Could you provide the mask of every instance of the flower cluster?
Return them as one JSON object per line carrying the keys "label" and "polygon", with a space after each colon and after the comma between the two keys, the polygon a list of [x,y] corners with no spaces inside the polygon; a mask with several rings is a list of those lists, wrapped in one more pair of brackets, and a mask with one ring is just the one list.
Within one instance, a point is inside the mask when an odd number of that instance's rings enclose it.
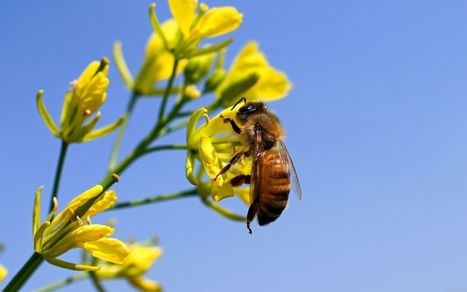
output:
{"label": "flower cluster", "polygon": [[137,76],[133,78],[126,65],[121,48],[121,44],[117,42],[114,48],[114,54],[117,66],[126,84],[131,90],[139,95],[151,95],[161,93],[156,87],[158,82],[169,78],[172,72],[174,62],[177,60],[176,74],[180,74],[188,63],[188,59],[192,59],[196,56],[211,54],[219,51],[231,43],[231,39],[215,44],[207,45],[199,49],[199,45],[203,39],[212,38],[224,35],[235,30],[240,26],[243,16],[237,9],[231,6],[216,7],[210,8],[205,4],[198,5],[198,0],[168,0],[173,17],[160,25],[154,10],[155,5],[152,5],[150,10],[151,22],[155,31],[148,39],[144,61]]}
{"label": "flower cluster", "polygon": [[[106,100],[109,83],[109,61],[105,58],[90,63],[76,80],[72,81],[65,95],[59,124],[54,121],[44,103],[42,90],[37,92],[36,104],[41,117],[52,134],[63,141],[53,188],[58,189],[67,144],[86,142],[108,134],[121,126],[112,151],[108,174],[102,181],[102,185],[97,185],[77,196],[58,214],[58,199],[53,198],[53,208],[42,223],[40,212],[42,187],[37,190],[34,203],[33,218],[34,267],[30,269],[22,268],[6,287],[11,290],[18,291],[43,258],[54,265],[69,269],[96,272],[92,273],[77,273],[79,280],[91,275],[96,284],[99,280],[124,279],[141,291],[162,291],[161,285],[144,276],[162,253],[162,249],[156,246],[138,243],[126,243],[110,237],[114,232],[113,226],[91,223],[92,216],[111,208],[121,208],[200,194],[202,202],[220,214],[233,220],[246,221],[246,217],[238,215],[223,207],[218,202],[227,197],[238,196],[246,205],[253,203],[249,184],[239,184],[239,179],[251,174],[253,160],[249,155],[235,155],[241,152],[248,152],[250,146],[245,135],[233,129],[232,120],[241,128],[242,124],[237,115],[238,107],[233,106],[241,97],[251,101],[273,101],[287,96],[292,86],[285,73],[271,66],[256,42],[249,42],[242,48],[228,69],[224,64],[227,48],[234,39],[230,38],[211,43],[213,38],[227,35],[239,28],[244,16],[233,6],[209,7],[203,3],[198,5],[198,0],[168,0],[171,18],[161,24],[157,17],[154,3],[149,8],[149,18],[154,31],[147,42],[142,65],[134,78],[126,64],[121,43],[115,43],[113,52],[116,66],[125,84],[131,90],[131,98],[123,118],[99,129],[95,129],[101,115],[99,111]],[[187,149],[186,178],[197,187],[173,194],[115,204],[118,197],[114,191],[107,191],[112,173],[120,174],[142,155],[164,149]],[[125,158],[118,162],[120,144],[124,137],[127,125],[139,96],[158,95],[162,97],[158,117],[150,131]],[[155,141],[169,133],[186,126],[186,145],[155,145]],[[81,263],[71,263],[59,258],[64,254],[74,248],[81,248],[86,255]],[[187,106],[193,100],[205,107],[196,110]],[[7,271],[0,264],[0,281],[6,277]],[[212,118],[208,115],[221,109],[226,108]],[[205,103],[207,95],[212,97],[210,103]]]}
{"label": "flower cluster", "polygon": [[53,119],[48,112],[43,101],[43,90],[38,91],[36,100],[39,113],[47,126],[54,136],[62,139],[65,143],[84,142],[89,141],[105,135],[111,132],[121,124],[124,120],[120,119],[111,124],[96,130],[94,128],[99,120],[100,114],[99,109],[105,101],[109,84],[108,74],[109,68],[108,60],[104,58],[100,62],[96,61],[90,63],[77,80],[71,82],[69,90],[66,92],[61,115],[61,130],[57,127]]}
{"label": "flower cluster", "polygon": [[106,225],[96,224],[91,223],[91,217],[111,207],[116,202],[117,198],[115,191],[109,191],[103,192],[102,186],[97,185],[79,195],[70,202],[64,210],[55,216],[58,207],[56,200],[54,208],[42,224],[40,222],[40,207],[42,188],[37,189],[34,205],[33,225],[34,245],[34,250],[50,263],[59,266],[70,269],[94,271],[99,269],[99,267],[90,265],[70,263],[59,259],[58,257],[73,248],[82,248],[91,254],[95,257],[112,263],[121,264],[127,256],[129,252],[125,244],[117,239],[108,237],[114,233],[114,228]]}

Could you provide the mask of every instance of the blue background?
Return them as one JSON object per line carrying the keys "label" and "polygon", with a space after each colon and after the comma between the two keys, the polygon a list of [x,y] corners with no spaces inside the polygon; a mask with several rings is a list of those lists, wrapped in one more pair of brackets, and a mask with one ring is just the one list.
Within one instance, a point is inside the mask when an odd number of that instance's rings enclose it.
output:
{"label": "blue background", "polygon": [[[279,115],[288,133],[286,141],[300,176],[304,193],[303,201],[291,198],[289,207],[277,222],[263,228],[254,225],[254,235],[248,235],[244,224],[232,222],[218,216],[194,198],[106,213],[93,221],[105,222],[111,217],[117,218],[117,237],[143,240],[156,234],[166,252],[147,276],[162,282],[167,291],[467,291],[467,1],[238,1],[209,1],[210,6],[231,4],[244,13],[244,23],[234,35],[235,41],[228,54],[229,61],[248,40],[257,39],[273,65],[287,72],[295,87],[288,98],[269,105]],[[114,40],[121,40],[131,71],[136,72],[142,60],[146,40],[151,31],[147,15],[149,1],[54,1],[1,1],[0,6],[0,153],[1,171],[0,240],[6,247],[0,260],[10,271],[9,280],[32,253],[31,222],[33,195],[39,185],[45,185],[44,207],[50,190],[60,142],[53,138],[41,121],[35,107],[35,92],[44,88],[46,103],[51,113],[58,118],[65,89],[91,60],[110,55]],[[116,187],[121,201],[189,188],[184,176],[184,152],[153,154],[134,164]],[[62,181],[61,197],[67,200],[102,179],[114,136],[110,136],[87,144],[71,146]],[[157,110],[157,100],[146,99],[138,105],[123,148],[126,152],[146,133]],[[110,89],[101,124],[115,120],[124,111],[129,95],[113,67]],[[24,288],[29,291],[73,273],[44,263]],[[158,1],[159,19],[170,17],[166,1]],[[89,280],[67,287],[71,291],[92,288]],[[130,289],[127,284],[118,282],[103,284],[109,289]],[[184,136],[181,132],[162,142],[183,143]],[[232,200],[226,204],[246,214],[246,208]]]}

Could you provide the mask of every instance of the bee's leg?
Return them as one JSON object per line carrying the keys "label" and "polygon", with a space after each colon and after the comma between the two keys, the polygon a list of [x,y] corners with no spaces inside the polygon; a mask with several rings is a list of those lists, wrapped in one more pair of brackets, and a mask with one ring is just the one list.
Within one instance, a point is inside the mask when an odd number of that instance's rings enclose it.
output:
{"label": "bee's leg", "polygon": [[244,154],[244,152],[243,151],[235,154],[230,160],[228,164],[224,166],[221,170],[216,176],[214,179],[215,180],[217,180],[218,176],[227,172],[233,164],[235,164]]}
{"label": "bee's leg", "polygon": [[234,187],[239,186],[243,184],[250,184],[251,179],[251,175],[239,175],[231,179],[231,185]]}
{"label": "bee's leg", "polygon": [[248,231],[249,229],[249,233],[252,234],[252,229],[250,228],[250,224],[254,219],[257,213],[258,209],[258,201],[259,200],[255,199],[248,209],[247,218],[247,222],[246,220]]}
{"label": "bee's leg", "polygon": [[239,126],[237,125],[233,119],[226,117],[222,117],[224,116],[220,115],[220,118],[222,118],[225,124],[226,123],[230,123],[232,127],[232,128],[237,134],[241,134],[241,130]]}

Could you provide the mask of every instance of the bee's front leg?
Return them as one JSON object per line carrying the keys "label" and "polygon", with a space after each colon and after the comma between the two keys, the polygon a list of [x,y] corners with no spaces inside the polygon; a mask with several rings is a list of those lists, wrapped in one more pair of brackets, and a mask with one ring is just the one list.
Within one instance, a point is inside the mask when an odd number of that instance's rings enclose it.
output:
{"label": "bee's front leg", "polygon": [[241,134],[241,129],[232,118],[225,117],[221,115],[220,114],[220,118],[222,118],[225,124],[226,123],[231,123],[229,124],[233,127],[232,128],[237,134]]}

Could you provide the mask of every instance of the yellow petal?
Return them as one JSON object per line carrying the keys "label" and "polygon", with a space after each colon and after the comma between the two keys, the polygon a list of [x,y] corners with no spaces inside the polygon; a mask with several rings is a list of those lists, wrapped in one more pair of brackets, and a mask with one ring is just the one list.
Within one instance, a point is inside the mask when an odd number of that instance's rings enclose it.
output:
{"label": "yellow petal", "polygon": [[8,274],[8,272],[6,268],[2,265],[0,265],[0,282],[4,280]]}
{"label": "yellow petal", "polygon": [[77,244],[79,244],[91,241],[95,241],[103,238],[109,236],[114,233],[114,229],[106,225],[96,224],[87,225],[81,226],[77,228],[65,236],[61,241],[66,241],[68,240]]}
{"label": "yellow petal", "polygon": [[[168,79],[171,74],[174,62],[173,54],[165,50],[162,40],[157,34],[153,33],[149,39],[146,48],[146,53],[144,62],[136,78],[134,87],[136,91],[140,92],[142,94],[148,94],[153,90],[155,85],[158,81]],[[177,24],[172,20],[165,22],[162,26],[162,30],[170,46],[175,45],[178,28]],[[180,74],[183,70],[186,64],[186,59],[179,62],[177,70],[177,74]]]}
{"label": "yellow petal", "polygon": [[214,201],[217,202],[225,198],[230,197],[234,195],[233,186],[229,183],[217,183],[221,180],[219,178],[217,181],[212,183],[211,193]]}
{"label": "yellow petal", "polygon": [[198,2],[197,0],[168,0],[171,12],[180,29],[186,38],[189,35],[190,29],[193,22],[196,16],[195,14]]}
{"label": "yellow petal", "polygon": [[148,271],[152,266],[157,259],[161,256],[163,252],[162,248],[153,246],[145,246],[137,244],[132,244],[129,248],[129,253],[123,264],[124,265],[130,267],[126,273],[127,276],[138,276]]}
{"label": "yellow petal", "polygon": [[36,96],[36,102],[37,108],[41,117],[48,128],[54,136],[58,137],[59,135],[59,131],[53,119],[48,112],[46,107],[43,101],[43,91],[39,90]]}
{"label": "yellow petal", "polygon": [[[260,76],[257,70],[254,71],[250,70],[232,76],[218,88],[217,93],[218,91],[217,97],[221,100],[224,105],[229,105],[235,102],[240,97],[245,97],[245,92],[253,88],[260,78]],[[254,97],[253,100],[258,100],[258,97]]]}
{"label": "yellow petal", "polygon": [[221,170],[219,161],[216,150],[213,146],[211,142],[209,137],[205,135],[201,135],[199,142],[199,153],[201,161],[202,161],[208,175],[213,179]]}
{"label": "yellow petal", "polygon": [[[169,46],[173,46],[176,41],[178,29],[177,24],[172,18],[161,25],[161,29],[165,36]],[[152,33],[146,45],[146,53],[145,51],[146,56],[156,55],[160,52],[165,50],[162,39],[156,33]]]}
{"label": "yellow petal", "polygon": [[[291,84],[287,78],[286,74],[269,65],[265,56],[259,49],[257,43],[251,42],[244,47],[235,59],[226,78],[216,91],[216,97],[225,99],[227,103],[231,101],[231,97],[243,96],[250,100],[265,101],[269,101],[279,99],[285,97],[291,88]],[[255,74],[258,80],[252,84],[248,84],[250,88],[240,88],[245,90],[241,92],[238,90],[231,90],[238,87],[237,83],[250,74]]]}
{"label": "yellow petal", "polygon": [[76,93],[80,98],[80,108],[84,111],[96,112],[102,105],[105,101],[107,95],[106,91],[110,83],[108,77],[102,72],[100,72],[95,75],[88,82],[81,84],[80,82],[76,86]]}
{"label": "yellow petal", "polygon": [[195,156],[192,152],[191,154],[191,150],[188,150],[187,155],[185,167],[185,170],[186,176],[189,182],[194,185],[198,185],[199,183],[195,175]]}
{"label": "yellow petal", "polygon": [[235,7],[228,6],[224,7],[217,7],[209,9],[201,18],[197,26],[196,27],[201,37],[214,37],[222,35],[230,32],[237,29],[240,25],[242,21],[243,15],[237,11]]}
{"label": "yellow petal", "polygon": [[78,82],[80,84],[84,84],[88,82],[97,72],[98,69],[100,65],[100,62],[98,61],[93,61],[87,66],[78,79],[77,83]]}
{"label": "yellow petal", "polygon": [[121,241],[117,239],[111,238],[105,238],[95,241],[88,241],[83,244],[83,248],[87,251],[91,253],[93,256],[106,261],[117,264],[121,264],[129,254],[129,251],[126,245]]}
{"label": "yellow petal", "polygon": [[111,235],[114,231],[114,229],[108,226],[104,225],[94,224],[88,225],[80,226],[69,232],[54,245],[50,247],[45,251],[44,250],[43,255],[50,257],[56,257],[60,255],[73,248],[80,247],[85,243],[89,241],[95,241]]}
{"label": "yellow petal", "polygon": [[83,217],[91,216],[89,217],[91,217],[98,213],[103,211],[106,210],[114,205],[117,200],[117,195],[115,191],[111,190],[104,193],[88,210]]}
{"label": "yellow petal", "polygon": [[250,189],[245,187],[239,188],[235,187],[237,188],[234,188],[234,192],[245,204],[250,205],[252,201],[250,198]]}
{"label": "yellow petal", "polygon": [[85,204],[91,199],[97,196],[102,192],[103,188],[101,185],[97,185],[87,190],[76,197],[68,204],[67,209],[69,209],[73,212],[77,210],[77,209]]}
{"label": "yellow petal", "polygon": [[249,42],[243,47],[237,57],[235,58],[230,70],[233,73],[244,70],[248,70],[267,67],[268,63],[266,58],[263,53],[259,51],[258,43],[254,42]]}
{"label": "yellow petal", "polygon": [[142,277],[131,277],[133,278],[128,278],[129,283],[140,290],[140,291],[153,292],[161,292],[162,288],[159,283],[156,282]]}
{"label": "yellow petal", "polygon": [[282,98],[282,97],[287,96],[292,86],[288,79],[286,74],[275,69],[271,67],[268,68],[259,72],[260,77],[257,83],[244,93],[245,98],[249,100],[254,100],[259,98],[263,101],[270,101]]}

